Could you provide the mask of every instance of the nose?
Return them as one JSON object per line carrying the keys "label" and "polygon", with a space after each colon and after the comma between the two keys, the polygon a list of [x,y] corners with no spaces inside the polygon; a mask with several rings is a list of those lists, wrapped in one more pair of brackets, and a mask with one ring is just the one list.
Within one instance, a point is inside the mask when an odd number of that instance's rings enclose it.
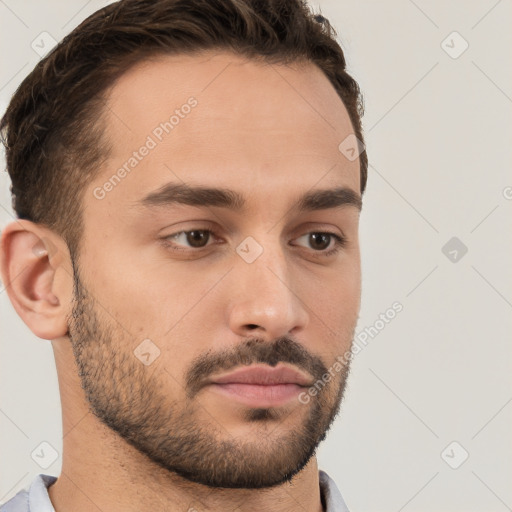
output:
{"label": "nose", "polygon": [[243,337],[260,337],[270,341],[281,336],[294,335],[305,329],[309,321],[309,315],[307,307],[307,297],[302,297],[296,281],[293,277],[294,273],[280,247],[272,251],[267,247],[257,259],[250,263],[238,257],[230,276],[234,284],[231,290],[229,314],[229,324],[232,331],[236,334]]}

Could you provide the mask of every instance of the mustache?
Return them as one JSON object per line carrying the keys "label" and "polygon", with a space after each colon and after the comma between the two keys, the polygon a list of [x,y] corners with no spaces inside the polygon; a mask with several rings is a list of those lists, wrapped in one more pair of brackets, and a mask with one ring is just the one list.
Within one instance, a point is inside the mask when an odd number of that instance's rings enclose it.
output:
{"label": "mustache", "polygon": [[193,398],[206,383],[207,379],[213,374],[235,368],[242,365],[249,365],[257,363],[264,363],[274,368],[280,362],[291,364],[307,372],[316,380],[321,379],[328,370],[320,358],[308,352],[302,345],[287,337],[283,336],[271,342],[258,338],[251,338],[234,347],[214,354],[209,351],[199,356],[193,360],[185,378],[187,395],[189,399]]}

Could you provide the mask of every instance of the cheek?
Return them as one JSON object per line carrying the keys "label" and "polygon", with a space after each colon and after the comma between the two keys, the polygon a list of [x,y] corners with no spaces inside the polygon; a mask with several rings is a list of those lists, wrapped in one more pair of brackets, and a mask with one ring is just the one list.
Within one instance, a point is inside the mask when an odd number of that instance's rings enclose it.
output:
{"label": "cheek", "polygon": [[342,353],[350,346],[359,316],[361,292],[361,278],[359,264],[355,263],[346,267],[336,276],[325,282],[322,287],[318,287],[309,297],[308,304],[312,304],[313,313],[310,318],[318,327],[326,332],[326,343],[331,353]]}
{"label": "cheek", "polygon": [[91,287],[91,293],[99,304],[100,309],[105,309],[111,321],[117,324],[116,329],[123,329],[135,339],[169,340],[181,325],[189,312],[201,307],[200,303],[218,279],[216,275],[198,275],[190,264],[190,269],[170,265],[168,261],[144,259],[135,253],[116,255],[112,244],[101,253],[90,255],[88,262],[83,261],[88,271],[87,281]]}
{"label": "cheek", "polygon": [[344,259],[336,269],[330,269],[321,275],[315,276],[314,283],[304,283],[306,286],[305,293],[309,303],[321,305],[324,309],[327,308],[332,319],[336,319],[340,316],[344,317],[348,316],[352,316],[351,312],[357,311],[359,308],[361,293],[361,271],[359,258],[354,257]]}

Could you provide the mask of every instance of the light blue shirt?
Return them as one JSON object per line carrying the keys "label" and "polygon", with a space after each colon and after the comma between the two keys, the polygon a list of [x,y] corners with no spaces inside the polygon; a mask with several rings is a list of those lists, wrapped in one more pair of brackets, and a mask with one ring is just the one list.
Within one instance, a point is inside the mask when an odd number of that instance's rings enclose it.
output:
{"label": "light blue shirt", "polygon": [[[39,474],[32,482],[28,490],[24,489],[20,491],[12,498],[4,504],[0,506],[0,512],[55,512],[49,497],[48,491],[48,487],[56,481],[58,477],[43,474]],[[323,496],[326,506],[325,512],[349,512],[347,507],[335,483],[324,471],[319,470],[320,490],[322,496]]]}

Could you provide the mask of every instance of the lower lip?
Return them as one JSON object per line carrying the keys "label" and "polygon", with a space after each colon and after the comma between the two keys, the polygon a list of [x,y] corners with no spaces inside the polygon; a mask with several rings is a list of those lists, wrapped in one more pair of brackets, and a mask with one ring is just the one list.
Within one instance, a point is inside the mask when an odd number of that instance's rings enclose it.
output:
{"label": "lower lip", "polygon": [[254,407],[274,407],[286,404],[298,396],[304,388],[294,383],[267,385],[262,385],[238,383],[217,384],[215,383],[208,386],[213,390],[225,396],[249,406]]}

